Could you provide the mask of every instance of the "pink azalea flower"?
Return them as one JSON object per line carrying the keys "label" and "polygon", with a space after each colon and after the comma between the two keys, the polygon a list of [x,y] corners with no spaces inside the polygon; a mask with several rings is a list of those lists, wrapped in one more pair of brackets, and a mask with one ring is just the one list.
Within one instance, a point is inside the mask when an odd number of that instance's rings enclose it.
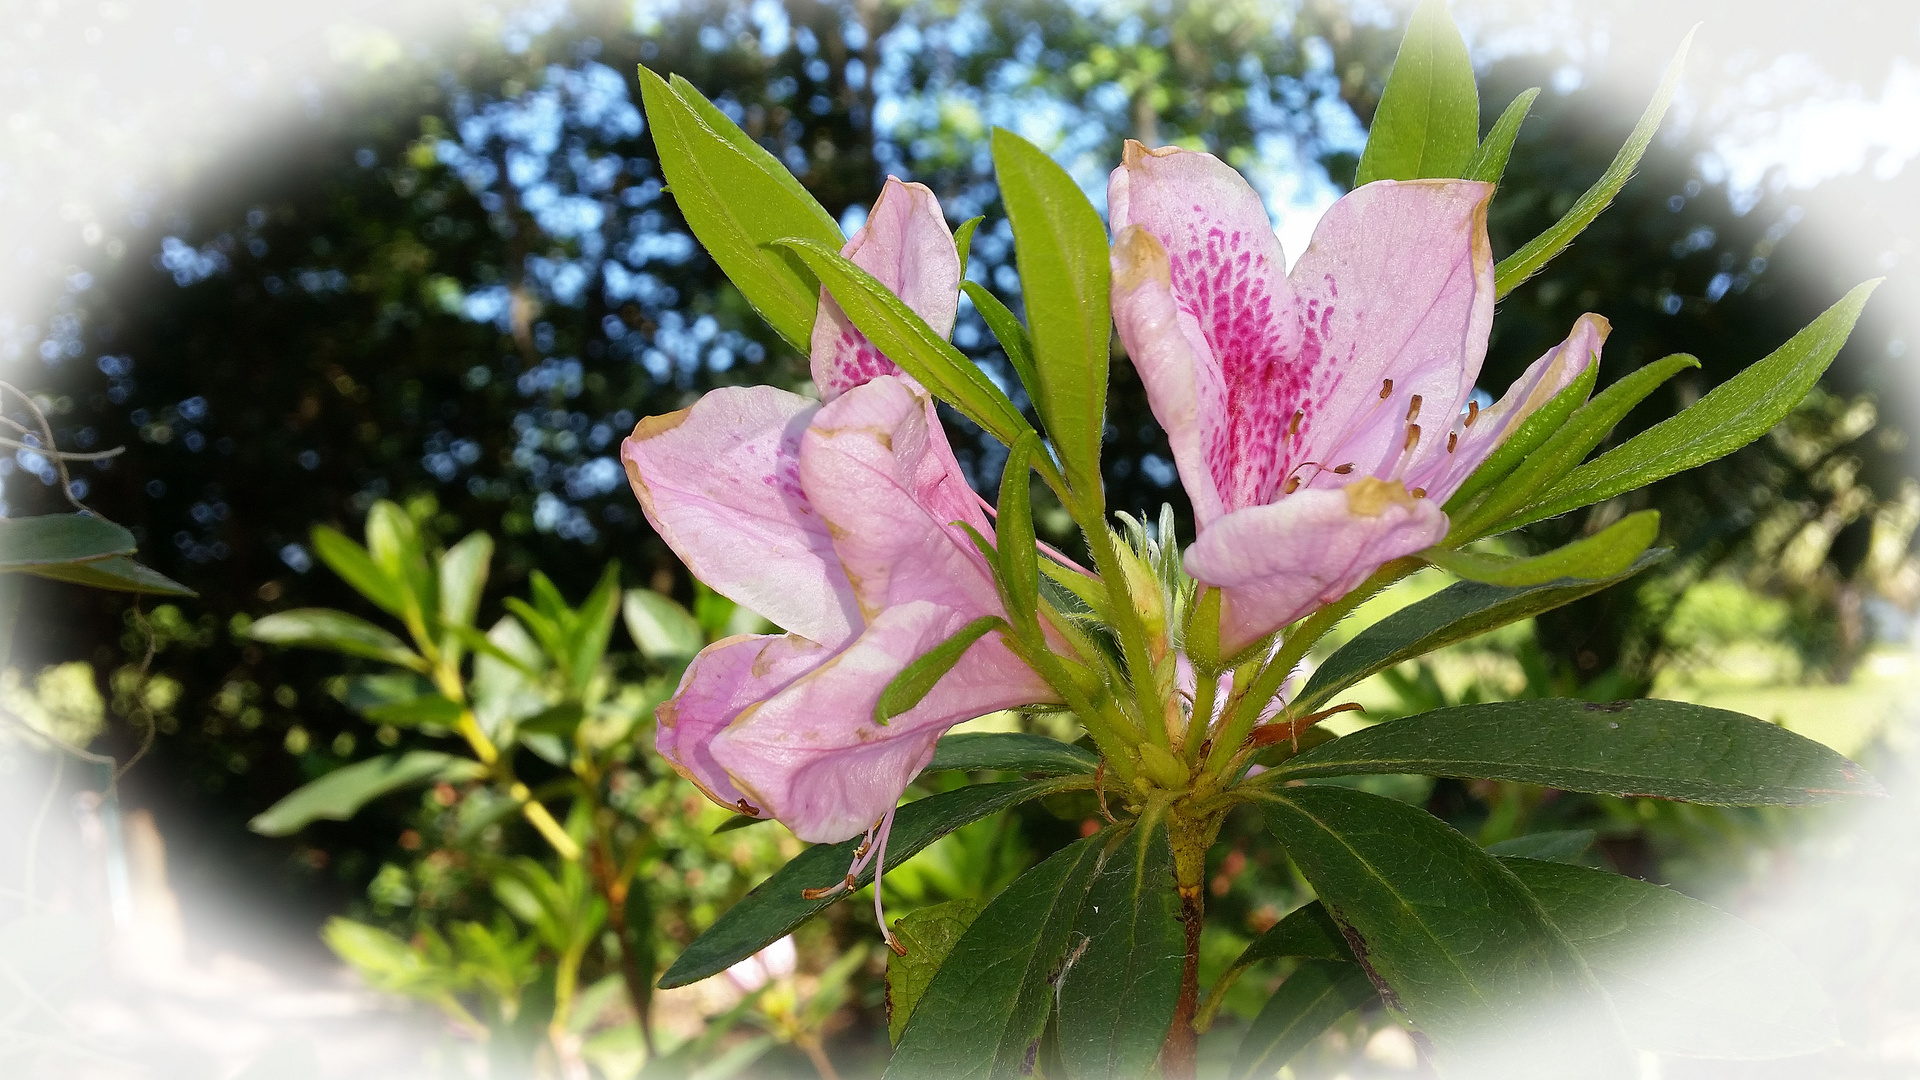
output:
{"label": "pink azalea flower", "polygon": [[[718,802],[747,814],[777,818],[808,842],[835,842],[868,833],[850,880],[870,858],[884,860],[885,832],[902,791],[931,758],[936,740],[956,723],[1006,707],[1055,699],[1051,690],[992,633],[975,644],[921,704],[882,727],[871,719],[879,694],[906,665],[981,615],[1005,615],[987,565],[958,522],[991,537],[992,528],[958,466],[927,392],[874,349],[823,290],[813,338],[812,371],[824,404],[766,386],[717,389],[683,412],[643,420],[622,447],[629,479],[651,524],[699,579],[790,632],[727,638],[704,649],[687,670],[674,697],[658,709],[657,747],[675,768]],[[890,178],[869,219],[842,252],[886,285],[944,336],[955,320],[960,268],[951,233],[930,190]]]}
{"label": "pink azalea flower", "polygon": [[1518,424],[1596,361],[1609,326],[1597,315],[1582,316],[1565,342],[1538,360],[1495,407],[1483,411],[1470,401],[1485,353],[1494,307],[1493,261],[1484,225],[1492,185],[1462,180],[1378,181],[1336,201],[1290,274],[1262,200],[1238,173],[1210,154],[1129,143],[1109,186],[1115,322],[1172,448],[1200,530],[1183,563],[1189,575],[1222,589],[1222,649],[1242,649],[1359,585],[1382,564],[1438,543],[1450,527],[1441,505]]}

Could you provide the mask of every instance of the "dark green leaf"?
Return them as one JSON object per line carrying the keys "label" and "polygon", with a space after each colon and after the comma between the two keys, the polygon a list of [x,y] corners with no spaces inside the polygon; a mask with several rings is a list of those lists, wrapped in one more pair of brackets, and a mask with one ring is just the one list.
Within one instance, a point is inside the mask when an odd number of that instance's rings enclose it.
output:
{"label": "dark green leaf", "polygon": [[1011,447],[1002,472],[996,515],[997,564],[1003,600],[1009,613],[1031,635],[1034,631],[1039,609],[1039,557],[1031,510],[1031,458],[1038,449],[1037,435],[1023,434]]}
{"label": "dark green leaf", "polygon": [[1021,1077],[1032,1061],[1054,998],[1054,981],[1063,973],[1075,918],[1079,912],[1105,836],[1099,834],[1066,847],[1020,877],[989,904],[955,946],[931,982],[903,1033],[884,1076],[905,1080]]}
{"label": "dark green leaf", "polygon": [[1137,825],[1105,854],[1095,873],[1074,926],[1069,962],[1054,981],[1057,994],[1059,1050],[1068,1076],[1090,1080],[1148,1075],[1166,1038],[1179,996],[1185,951],[1185,936],[1167,831],[1157,823],[1152,828]]}
{"label": "dark green leaf", "polygon": [[1651,699],[1605,703],[1547,698],[1457,706],[1381,723],[1302,752],[1270,770],[1274,780],[1381,773],[1503,780],[1618,796],[1650,796],[1716,805],[1739,806],[1808,804],[1882,793],[1879,784],[1860,767],[1825,746],[1774,725],[1741,714],[1686,702]]}
{"label": "dark green leaf", "polygon": [[1679,371],[1700,366],[1694,357],[1676,353],[1643,367],[1620,379],[1579,409],[1536,450],[1529,453],[1511,472],[1474,505],[1457,515],[1446,542],[1456,545],[1484,535],[1517,527],[1514,512],[1536,498],[1536,494],[1566,477],[1633,407]]}
{"label": "dark green leaf", "polygon": [[1234,968],[1243,969],[1259,962],[1289,957],[1347,962],[1355,961],[1352,952],[1337,926],[1322,904],[1315,900],[1294,910],[1248,945],[1234,964]]}
{"label": "dark green leaf", "polygon": [[718,835],[761,823],[773,819],[736,814],[718,826],[713,830],[713,835]]}
{"label": "dark green leaf", "polygon": [[968,648],[987,633],[1006,626],[1005,621],[996,616],[983,616],[968,623],[954,634],[908,664],[884,688],[874,707],[873,719],[876,724],[884,726],[893,718],[917,706],[943,677],[958,663]]}
{"label": "dark green leaf", "polygon": [[1464,579],[1502,586],[1521,587],[1540,585],[1560,579],[1591,580],[1612,577],[1632,565],[1658,535],[1660,516],[1658,510],[1646,510],[1627,516],[1598,533],[1533,557],[1510,557],[1438,548],[1422,552],[1420,557]]}
{"label": "dark green leaf", "polygon": [[1596,581],[1567,581],[1527,587],[1502,587],[1473,582],[1460,582],[1380,620],[1344,644],[1313,671],[1294,708],[1300,714],[1318,707],[1340,690],[1378,672],[1442,647],[1570,603],[1635,575],[1666,556],[1663,550],[1647,551],[1622,573]]}
{"label": "dark green leaf", "polygon": [[1253,1021],[1239,1049],[1229,1076],[1235,1080],[1257,1076],[1270,1077],[1339,1019],[1375,998],[1377,992],[1363,969],[1350,961],[1305,960],[1289,975]]}
{"label": "dark green leaf", "polygon": [[[844,877],[860,837],[837,844],[813,846],[782,867],[723,914],[680,955],[659,982],[662,989],[682,985],[713,975],[778,939],[833,902],[833,898],[804,899],[803,889],[827,887]],[[942,835],[1008,807],[1061,790],[1068,783],[1060,780],[1030,780],[968,786],[921,799],[901,807],[896,813],[888,849],[889,864],[898,866]],[[872,880],[873,866],[871,862],[858,880],[861,885]]]}
{"label": "dark green leaf", "polygon": [[819,300],[817,280],[798,259],[770,244],[783,237],[806,236],[836,251],[843,241],[837,227],[764,150],[757,153],[709,126],[702,114],[651,71],[639,69],[643,103],[663,171],[677,205],[698,240],[759,315],[799,353],[806,355]]}
{"label": "dark green leaf", "polygon": [[987,903],[984,899],[962,898],[914,911],[893,923],[894,934],[905,951],[904,955],[890,952],[887,957],[886,996],[889,1041],[896,1045],[921,997],[946,958]]}
{"label": "dark green leaf", "polygon": [[424,621],[437,611],[437,584],[428,567],[425,548],[416,524],[406,510],[389,500],[378,500],[370,507],[365,527],[368,552],[377,566],[401,587],[402,615],[410,609]]}
{"label": "dark green leaf", "polygon": [[1589,964],[1610,996],[1629,1039],[1644,1050],[1697,1057],[1751,1059],[1796,1056],[1826,1049],[1839,1041],[1830,1006],[1817,978],[1780,944],[1737,918],[1670,889],[1602,871],[1522,858],[1503,859]]}
{"label": "dark green leaf", "polygon": [[1599,180],[1579,197],[1557,223],[1496,265],[1496,299],[1502,298],[1568,246],[1604,210],[1629,179],[1657,129],[1674,95],[1694,31],[1690,31],[1668,66],[1658,89],[1624,144]]}
{"label": "dark green leaf", "polygon": [[971,281],[964,281],[961,288],[971,300],[1001,346],[1029,398],[1036,396],[1039,382],[1033,359],[1031,342],[1023,325],[1003,303],[983,286]]}
{"label": "dark green leaf", "polygon": [[649,589],[630,589],[625,593],[623,605],[624,620],[629,633],[642,655],[651,660],[669,662],[684,662],[696,655],[705,643],[705,635],[697,620],[685,608],[668,597]]}
{"label": "dark green leaf", "polygon": [[1587,850],[1595,839],[1593,830],[1581,829],[1542,832],[1524,835],[1490,845],[1486,849],[1490,854],[1556,862],[1573,862]]}
{"label": "dark green leaf", "polygon": [[794,208],[810,214],[819,226],[822,237],[836,237],[840,235],[838,224],[782,162],[751,137],[686,79],[675,73],[668,78],[670,87],[708,129],[728,142],[764,174],[780,184],[792,196]]}
{"label": "dark green leaf", "polygon": [[571,739],[584,716],[584,709],[578,701],[569,701],[557,704],[519,722],[516,730],[524,735],[553,735]]}
{"label": "dark green leaf", "polygon": [[1008,446],[1031,428],[1003,392],[982,371],[888,289],[832,246],[804,238],[789,238],[777,242],[795,253],[818,277],[857,328],[887,357],[931,391]]}
{"label": "dark green leaf", "polygon": [[658,954],[657,919],[646,879],[643,875],[629,882],[622,914],[620,947],[634,969],[641,973],[638,986],[639,1000],[631,1002],[637,1010],[646,1010],[652,997],[653,977],[657,970]]}
{"label": "dark green leaf", "polygon": [[1100,217],[1072,177],[1040,149],[1011,132],[996,127],[991,137],[996,178],[1012,227],[1037,380],[1027,387],[1076,492],[1088,498],[1098,497],[1100,451],[1110,360],[1109,256],[1106,231]]}
{"label": "dark green leaf", "polygon": [[1479,465],[1447,501],[1445,509],[1450,516],[1458,517],[1470,500],[1503,480],[1535,450],[1560,430],[1575,411],[1587,403],[1598,376],[1598,364],[1589,363],[1578,377],[1532,414]]}
{"label": "dark green leaf", "polygon": [[1845,343],[1867,300],[1879,283],[1879,278],[1856,287],[1785,344],[1672,417],[1572,471],[1513,519],[1514,526],[1546,518],[1630,491],[1733,452],[1771,429],[1799,404]]}
{"label": "dark green leaf", "polygon": [[249,822],[250,829],[265,836],[288,836],[317,819],[348,821],[366,802],[392,791],[436,779],[469,780],[485,770],[472,760],[436,751],[417,750],[397,755],[384,755],[339,768],[295,790]]}
{"label": "dark green leaf", "polygon": [[273,614],[250,623],[246,634],[256,640],[274,644],[332,650],[344,654],[365,657],[417,670],[425,671],[427,663],[393,634],[351,614],[331,609],[306,608]]}
{"label": "dark green leaf", "polygon": [[196,592],[129,558],[122,556],[111,557],[82,562],[51,564],[27,568],[24,572],[37,576],[100,589],[158,595],[197,596]]}
{"label": "dark green leaf", "polygon": [[456,725],[465,707],[436,693],[405,700],[372,705],[362,710],[364,716],[376,722],[404,726],[431,724],[449,728]]}
{"label": "dark green leaf", "polygon": [[132,554],[137,549],[133,535],[121,526],[86,512],[0,519],[0,572]]}
{"label": "dark green leaf", "polygon": [[1464,178],[1498,184],[1504,174],[1515,138],[1533,102],[1541,91],[1536,87],[1522,92],[1502,113],[1467,165]]}
{"label": "dark green leaf", "polygon": [[379,565],[361,544],[326,526],[316,526],[311,532],[311,543],[318,558],[352,588],[390,614],[401,617],[405,614],[404,589],[400,582]]}
{"label": "dark green leaf", "polygon": [[[1434,1046],[1441,1064],[1464,1072],[1525,1060],[1532,1076],[1630,1076],[1628,1052],[1611,1023],[1601,991],[1577,954],[1511,872],[1463,836],[1420,808],[1343,787],[1307,785],[1263,790],[1260,803],[1271,830],[1346,934],[1357,958],[1381,989],[1389,1008],[1406,1016]],[[1525,1037],[1545,1007],[1553,1007],[1558,1019],[1548,1040]]]}
{"label": "dark green leaf", "polygon": [[1479,145],[1479,105],[1475,75],[1462,37],[1448,14],[1445,0],[1424,0],[1414,10],[1376,110],[1355,178],[1355,187],[1382,179],[1406,180],[1465,177]]}
{"label": "dark green leaf", "polygon": [[956,770],[987,770],[1051,775],[1092,774],[1100,761],[1095,754],[1083,748],[1043,736],[1014,732],[963,733],[945,735],[937,744],[934,756],[925,771]]}
{"label": "dark green leaf", "polygon": [[964,281],[969,262],[971,240],[977,228],[984,220],[984,216],[977,216],[964,222],[954,233],[955,245],[960,264],[960,276]]}

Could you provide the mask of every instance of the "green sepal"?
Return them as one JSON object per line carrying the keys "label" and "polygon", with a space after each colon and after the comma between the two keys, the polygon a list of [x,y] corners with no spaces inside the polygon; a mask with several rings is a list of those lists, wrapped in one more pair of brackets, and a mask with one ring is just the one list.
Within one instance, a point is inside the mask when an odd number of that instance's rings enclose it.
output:
{"label": "green sepal", "polygon": [[1464,175],[1466,179],[1498,184],[1503,176],[1518,132],[1531,106],[1542,90],[1536,87],[1522,92],[1502,113],[1468,164]]}

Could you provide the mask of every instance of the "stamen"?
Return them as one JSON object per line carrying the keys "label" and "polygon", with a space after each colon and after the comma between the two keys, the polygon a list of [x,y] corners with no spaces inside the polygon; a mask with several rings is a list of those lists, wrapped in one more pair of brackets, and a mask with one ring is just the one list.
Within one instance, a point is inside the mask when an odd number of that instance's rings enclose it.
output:
{"label": "stamen", "polygon": [[754,806],[744,797],[737,800],[736,809],[742,814],[747,816],[758,817],[761,812],[760,808]]}
{"label": "stamen", "polygon": [[885,849],[894,817],[894,811],[890,810],[878,825],[876,864],[873,889],[875,917],[887,945],[896,955],[907,956],[907,950],[896,938],[886,923],[882,899],[882,880],[884,876],[884,865]]}
{"label": "stamen", "polygon": [[1411,489],[1410,493],[1413,498],[1425,498],[1427,493],[1425,487],[1416,487]]}
{"label": "stamen", "polygon": [[1379,394],[1381,401],[1386,399],[1391,395],[1393,384],[1393,380],[1390,378],[1383,380],[1383,386]]}
{"label": "stamen", "polygon": [[1314,466],[1318,468],[1324,468],[1320,463],[1312,461],[1304,461],[1294,466],[1290,471],[1287,478],[1283,484],[1282,493],[1286,496],[1292,494],[1299,489],[1302,483],[1301,477],[1296,476],[1299,470],[1308,466]]}
{"label": "stamen", "polygon": [[1297,491],[1300,485],[1300,478],[1296,476],[1290,476],[1283,486],[1283,494],[1292,494]]}
{"label": "stamen", "polygon": [[1296,437],[1299,433],[1300,428],[1304,417],[1304,409],[1297,409],[1290,422],[1287,433],[1288,437]]}
{"label": "stamen", "polygon": [[1424,396],[1416,394],[1411,396],[1409,409],[1406,418],[1408,422],[1416,421],[1420,412]]}
{"label": "stamen", "polygon": [[853,852],[854,858],[843,881],[827,887],[803,889],[801,893],[802,898],[809,901],[832,897],[844,891],[851,891],[857,887],[858,877],[871,857],[876,831],[882,824],[891,820],[891,811],[887,818],[868,829],[861,843]]}
{"label": "stamen", "polygon": [[1409,423],[1406,440],[1403,448],[1403,452],[1410,451],[1415,447],[1419,440],[1421,432],[1421,427],[1417,424]]}
{"label": "stamen", "polygon": [[1450,432],[1448,437],[1447,448],[1448,453],[1454,453],[1458,440],[1458,432]]}
{"label": "stamen", "polygon": [[1468,414],[1464,423],[1464,427],[1471,427],[1477,417],[1479,410],[1478,402],[1470,400],[1468,404]]}
{"label": "stamen", "polygon": [[1354,467],[1354,463],[1349,462],[1338,466],[1331,470],[1338,475],[1346,475],[1352,472]]}

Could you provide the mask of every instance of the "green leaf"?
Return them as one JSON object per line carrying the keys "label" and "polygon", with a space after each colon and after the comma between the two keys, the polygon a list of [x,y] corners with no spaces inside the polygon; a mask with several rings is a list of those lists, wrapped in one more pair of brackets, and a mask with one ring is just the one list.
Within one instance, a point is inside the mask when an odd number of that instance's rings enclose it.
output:
{"label": "green leaf", "polygon": [[[837,844],[814,846],[801,853],[725,912],[676,959],[659,983],[660,988],[679,986],[713,975],[771,943],[834,902],[834,898],[805,899],[801,890],[830,886],[844,877],[860,837]],[[939,837],[1000,810],[1074,785],[1075,781],[1037,780],[971,785],[908,803],[897,810],[888,847],[889,864],[898,866]],[[871,882],[874,867],[871,861],[855,885]]]}
{"label": "green leaf", "polygon": [[274,644],[322,649],[379,660],[415,670],[426,671],[428,664],[395,635],[351,614],[331,609],[305,608],[272,614],[251,623],[246,633],[255,640]]}
{"label": "green leaf", "polygon": [[890,1044],[896,1044],[926,989],[950,952],[986,905],[986,900],[977,898],[962,898],[914,911],[893,923],[894,934],[905,951],[904,955],[888,952],[886,974],[886,1003]]}
{"label": "green leaf", "polygon": [[441,556],[438,569],[439,599],[439,617],[443,624],[473,626],[488,575],[488,569],[494,545],[490,536],[483,532],[473,532],[450,548]]}
{"label": "green leaf", "polygon": [[712,835],[718,835],[761,823],[773,819],[756,817],[740,814],[736,814],[715,828]]}
{"label": "green leaf", "polygon": [[1721,457],[1747,445],[1779,423],[1802,400],[1844,345],[1865,303],[1882,279],[1875,279],[1859,285],[1774,352],[1709,392],[1688,408],[1574,470],[1515,517],[1514,526],[1550,517],[1624,493]]}
{"label": "green leaf", "polygon": [[1564,581],[1524,587],[1504,587],[1472,582],[1460,582],[1378,621],[1344,644],[1314,670],[1292,710],[1301,715],[1321,706],[1335,693],[1375,673],[1437,649],[1578,600],[1631,577],[1664,558],[1666,551],[1653,550],[1643,553],[1630,567],[1611,577],[1588,581]]}
{"label": "green leaf", "polygon": [[1496,265],[1496,299],[1504,297],[1568,246],[1608,205],[1629,179],[1659,125],[1675,93],[1687,53],[1696,28],[1688,33],[1670,63],[1654,96],[1627,139],[1601,177],[1579,197],[1557,223]]}
{"label": "green leaf", "polygon": [[80,562],[49,564],[27,568],[24,572],[40,577],[101,589],[156,595],[197,596],[195,591],[125,556],[111,556],[106,558]]}
{"label": "green leaf", "polygon": [[1491,854],[1504,857],[1508,856],[1555,862],[1571,863],[1585,853],[1596,837],[1593,830],[1581,829],[1542,832],[1524,835],[1487,846],[1486,850]]}
{"label": "green leaf", "polygon": [[1839,1042],[1833,1016],[1818,979],[1780,944],[1741,920],[1668,888],[1598,870],[1521,858],[1503,859],[1592,968],[1612,1000],[1629,1040],[1643,1050],[1696,1057],[1750,1059],[1796,1056],[1825,1049]]}
{"label": "green leaf", "polygon": [[1694,356],[1673,354],[1647,365],[1617,381],[1579,409],[1536,450],[1531,452],[1485,496],[1457,515],[1446,542],[1456,545],[1481,536],[1518,527],[1514,512],[1534,499],[1537,493],[1564,479],[1631,409],[1681,370],[1700,366]]}
{"label": "green leaf", "polygon": [[789,238],[777,242],[795,253],[815,274],[854,324],[878,350],[933,393],[1009,446],[1031,428],[1003,392],[976,366],[881,283],[829,245],[804,238]]}
{"label": "green leaf", "polygon": [[130,555],[137,549],[133,535],[123,527],[89,513],[70,513],[30,517],[0,518],[0,571],[14,571],[50,565],[101,559],[116,555]]}
{"label": "green leaf", "polygon": [[1504,780],[1617,796],[1648,796],[1725,806],[1798,805],[1883,793],[1879,784],[1860,767],[1821,744],[1750,716],[1686,702],[1651,699],[1605,703],[1565,699],[1544,699],[1455,706],[1378,724],[1300,753],[1270,770],[1274,782],[1314,777],[1385,773]]}
{"label": "green leaf", "polygon": [[920,999],[884,1075],[891,1078],[959,1080],[1024,1076],[1035,1054],[1054,998],[1054,982],[1064,973],[1073,925],[1096,867],[1104,836],[1098,835],[1067,846],[1020,877],[989,904],[958,941]]}
{"label": "green leaf", "polygon": [[936,745],[934,756],[925,771],[957,770],[964,771],[987,770],[1047,775],[1090,775],[1100,763],[1097,755],[1083,748],[1043,736],[1016,732],[963,732],[944,736]]}
{"label": "green leaf", "polygon": [[755,153],[708,125],[700,112],[650,70],[639,68],[643,105],[665,177],[678,207],[697,239],[758,314],[797,351],[806,355],[819,300],[817,279],[792,255],[769,245],[783,237],[805,236],[837,251],[843,240],[837,227],[764,150]]}
{"label": "green leaf", "polygon": [[[1494,858],[1426,811],[1386,798],[1338,786],[1307,785],[1262,790],[1260,804],[1269,827],[1344,931],[1361,965],[1367,968],[1391,1010],[1405,1016],[1434,1046],[1441,1064],[1462,1072],[1525,1060],[1531,1076],[1630,1076],[1628,1052],[1609,1022],[1603,995],[1584,964],[1518,879]],[[1568,1009],[1545,1041],[1522,1037],[1544,1006]]]}
{"label": "green leaf", "polygon": [[1260,962],[1289,957],[1354,963],[1353,954],[1337,925],[1321,903],[1314,901],[1295,909],[1248,945],[1232,966],[1236,969],[1243,969]]}
{"label": "green leaf", "polygon": [[578,610],[568,646],[570,655],[554,658],[569,670],[574,688],[584,693],[599,667],[608,646],[614,624],[619,617],[622,600],[619,564],[614,561],[607,564],[598,583]]}
{"label": "green leaf", "polygon": [[400,582],[379,565],[361,544],[326,526],[316,526],[311,532],[311,542],[317,557],[352,588],[390,614],[401,617],[405,614],[404,588]]}
{"label": "green leaf", "polygon": [[1027,386],[1076,492],[1083,497],[1098,498],[1100,449],[1104,420],[1110,358],[1109,254],[1106,231],[1099,215],[1070,175],[1041,150],[1009,131],[995,127],[991,138],[997,183],[1012,226],[1037,379]]}
{"label": "green leaf", "polygon": [[295,790],[249,821],[249,828],[259,834],[276,837],[290,835],[317,819],[347,821],[369,801],[390,792],[437,779],[464,781],[481,775],[485,768],[469,759],[435,751],[417,750],[395,755],[385,755],[341,767]]}
{"label": "green leaf", "polygon": [[1350,962],[1305,960],[1289,975],[1253,1021],[1242,1042],[1228,1076],[1234,1080],[1257,1076],[1270,1077],[1339,1019],[1375,998],[1377,992],[1362,967]]}
{"label": "green leaf", "polygon": [[403,508],[388,500],[378,500],[370,507],[365,527],[368,551],[375,564],[400,585],[403,617],[408,609],[414,610],[423,620],[437,611],[437,585],[428,567],[424,544],[414,521]]}
{"label": "green leaf", "polygon": [[815,219],[824,237],[840,237],[839,225],[782,162],[750,136],[700,92],[693,84],[676,73],[669,77],[669,87],[711,132],[725,140],[763,173],[777,182],[792,196],[796,208],[806,211]]}
{"label": "green leaf", "polygon": [[1057,993],[1059,1050],[1068,1076],[1090,1080],[1148,1075],[1166,1039],[1180,991],[1185,951],[1185,934],[1167,830],[1158,823],[1139,824],[1103,854],[1074,924],[1072,960],[1053,981]]}
{"label": "green leaf", "polygon": [[964,281],[969,261],[971,240],[977,228],[984,220],[984,216],[976,216],[963,223],[954,233],[955,245],[960,264],[960,276]]}
{"label": "green leaf", "polygon": [[1467,165],[1464,178],[1498,184],[1504,174],[1514,142],[1532,104],[1541,92],[1537,87],[1522,92],[1502,113]]}
{"label": "green leaf", "polygon": [[1540,585],[1560,579],[1596,579],[1612,577],[1624,571],[1649,547],[1658,534],[1660,516],[1658,510],[1645,510],[1625,517],[1598,533],[1536,556],[1519,558],[1436,548],[1420,553],[1421,558],[1464,579],[1496,585],[1518,587]]}
{"label": "green leaf", "polygon": [[1006,627],[1006,623],[997,616],[983,616],[968,623],[948,638],[908,664],[884,688],[874,707],[873,721],[884,727],[894,718],[917,706],[943,677],[955,666],[970,647],[988,632]]}
{"label": "green leaf", "polygon": [[451,728],[457,723],[465,707],[437,693],[404,700],[371,705],[361,711],[371,721],[399,726],[413,726],[428,724]]}
{"label": "green leaf", "polygon": [[1003,601],[1012,617],[1032,634],[1039,615],[1039,558],[1031,511],[1031,459],[1038,446],[1037,435],[1023,434],[1011,447],[1002,472],[996,512],[996,558]]}
{"label": "green leaf", "polygon": [[629,589],[623,597],[623,615],[629,634],[644,657],[657,662],[677,663],[691,660],[705,644],[705,635],[697,620],[685,608],[668,597],[649,589]]}
{"label": "green leaf", "polygon": [[1598,364],[1589,363],[1576,379],[1533,413],[1476,468],[1448,500],[1444,509],[1450,516],[1458,517],[1473,498],[1507,477],[1538,448],[1562,428],[1573,413],[1587,403],[1598,376]]}
{"label": "green leaf", "polygon": [[1354,181],[1356,187],[1381,179],[1405,180],[1465,177],[1478,148],[1479,118],[1478,92],[1472,65],[1462,37],[1448,14],[1444,0],[1424,0],[1414,10],[1376,110]]}
{"label": "green leaf", "polygon": [[1038,393],[1039,379],[1034,363],[1031,343],[1025,328],[1014,314],[996,297],[983,286],[973,281],[962,281],[961,289],[972,301],[1000,345],[1029,397],[1034,398]]}

